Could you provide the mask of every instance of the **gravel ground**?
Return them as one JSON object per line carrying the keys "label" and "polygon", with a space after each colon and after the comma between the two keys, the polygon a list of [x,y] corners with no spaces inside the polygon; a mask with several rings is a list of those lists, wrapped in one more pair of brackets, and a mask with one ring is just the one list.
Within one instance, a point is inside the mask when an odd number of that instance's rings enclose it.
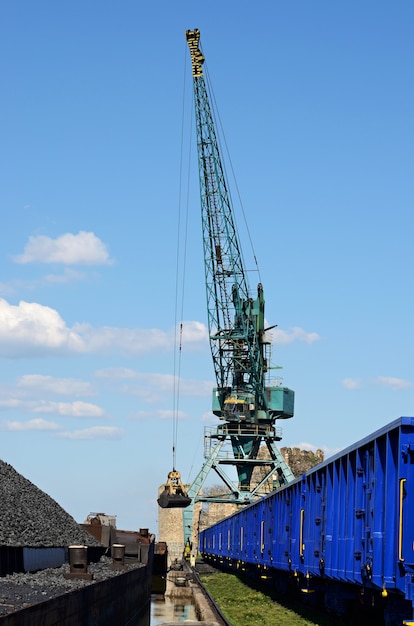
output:
{"label": "gravel ground", "polygon": [[0,546],[21,547],[64,547],[74,544],[93,546],[100,545],[90,534],[80,528],[74,519],[49,496],[20,474],[10,465],[0,460]]}
{"label": "gravel ground", "polygon": [[98,563],[91,563],[88,567],[88,572],[93,573],[93,581],[88,581],[77,579],[65,579],[64,574],[70,571],[68,563],[59,568],[50,568],[34,573],[20,573],[10,575],[0,578],[0,616],[10,613],[36,603],[41,602],[74,590],[118,575],[136,567],[143,567],[141,563],[126,564],[122,570],[112,568],[112,559],[104,556]]}

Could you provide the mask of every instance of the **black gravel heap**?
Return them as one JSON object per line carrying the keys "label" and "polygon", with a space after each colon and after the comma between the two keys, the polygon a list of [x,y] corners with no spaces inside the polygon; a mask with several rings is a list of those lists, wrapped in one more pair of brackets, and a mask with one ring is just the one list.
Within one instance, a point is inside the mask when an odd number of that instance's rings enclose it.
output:
{"label": "black gravel heap", "polygon": [[10,465],[0,460],[0,546],[17,547],[66,547],[73,544],[80,544],[90,546],[96,546],[100,545],[90,534],[83,530],[69,514],[49,496],[20,474]]}
{"label": "black gravel heap", "polygon": [[88,567],[88,572],[93,575],[93,580],[89,581],[78,579],[65,579],[64,574],[70,571],[69,565],[66,564],[59,568],[48,568],[35,573],[17,573],[0,578],[0,617],[33,604],[47,600],[91,584],[96,583],[138,567],[143,567],[141,563],[126,564],[121,570],[112,568],[112,559],[103,556],[98,563],[91,563]]}

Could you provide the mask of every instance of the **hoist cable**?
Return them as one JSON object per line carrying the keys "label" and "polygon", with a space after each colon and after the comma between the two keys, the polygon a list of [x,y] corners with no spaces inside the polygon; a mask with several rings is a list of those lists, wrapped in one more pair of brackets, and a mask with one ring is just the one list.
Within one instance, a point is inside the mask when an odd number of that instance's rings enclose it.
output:
{"label": "hoist cable", "polygon": [[[172,432],[172,452],[173,468],[175,471],[176,463],[176,453],[178,430],[179,383],[181,357],[180,357],[182,338],[182,321],[178,327],[178,310],[179,288],[180,264],[180,251],[181,211],[183,154],[184,113],[185,101],[185,74],[184,72],[182,107],[181,139],[180,146],[179,173],[178,207],[177,228],[176,262],[175,271],[175,293],[174,316],[174,335],[173,358],[173,387]],[[177,343],[180,347],[180,352],[177,352]],[[186,66],[186,55],[185,57],[184,66]]]}
{"label": "hoist cable", "polygon": [[[184,224],[183,247],[183,256],[180,260],[181,251],[182,209],[182,201],[183,160],[184,138],[185,100],[186,96],[185,92],[186,76],[186,66],[184,70],[182,112],[181,134],[179,190],[177,233],[176,279],[175,290],[174,333],[174,350],[173,403],[173,445],[172,449],[173,457],[173,467],[175,470],[178,434],[181,371],[183,336],[183,322],[185,291],[188,230],[189,200],[189,184],[190,178],[189,171],[191,160],[191,155],[189,154],[188,164],[186,202],[186,208]],[[182,275],[181,288],[179,284],[180,280],[180,261],[182,264],[181,271]],[[179,299],[181,292],[181,298],[179,315],[178,317]],[[185,67],[187,63],[187,56],[185,53]]]}

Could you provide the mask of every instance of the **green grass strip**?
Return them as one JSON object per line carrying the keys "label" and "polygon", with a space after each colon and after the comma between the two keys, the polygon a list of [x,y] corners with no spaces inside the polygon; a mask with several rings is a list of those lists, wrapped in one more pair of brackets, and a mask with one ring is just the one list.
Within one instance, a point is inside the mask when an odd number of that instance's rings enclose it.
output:
{"label": "green grass strip", "polygon": [[[315,621],[303,616],[303,613],[317,613],[313,610],[309,611],[297,606],[298,613],[290,601],[288,605],[276,600],[277,595],[253,588],[241,580],[237,575],[220,572],[210,574],[204,574],[200,576],[202,583],[218,605],[225,616],[234,626],[331,626],[334,622],[324,617],[318,616]],[[338,620],[334,623],[339,626],[340,622]]]}

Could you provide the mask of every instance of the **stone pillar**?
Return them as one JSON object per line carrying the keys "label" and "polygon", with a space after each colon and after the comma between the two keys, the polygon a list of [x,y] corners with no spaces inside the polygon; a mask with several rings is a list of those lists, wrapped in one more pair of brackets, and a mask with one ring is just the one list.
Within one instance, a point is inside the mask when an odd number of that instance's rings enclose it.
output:
{"label": "stone pillar", "polygon": [[[167,568],[176,560],[181,561],[183,557],[184,547],[183,508],[178,507],[166,508],[158,507],[158,530],[157,541],[166,542],[168,549],[168,555]],[[201,503],[194,504],[194,510],[192,536],[192,541],[193,545],[192,552],[195,556],[197,553],[198,531],[199,519],[201,507]],[[164,490],[164,484],[158,490],[159,494]],[[186,490],[189,488],[189,485],[184,485]]]}

